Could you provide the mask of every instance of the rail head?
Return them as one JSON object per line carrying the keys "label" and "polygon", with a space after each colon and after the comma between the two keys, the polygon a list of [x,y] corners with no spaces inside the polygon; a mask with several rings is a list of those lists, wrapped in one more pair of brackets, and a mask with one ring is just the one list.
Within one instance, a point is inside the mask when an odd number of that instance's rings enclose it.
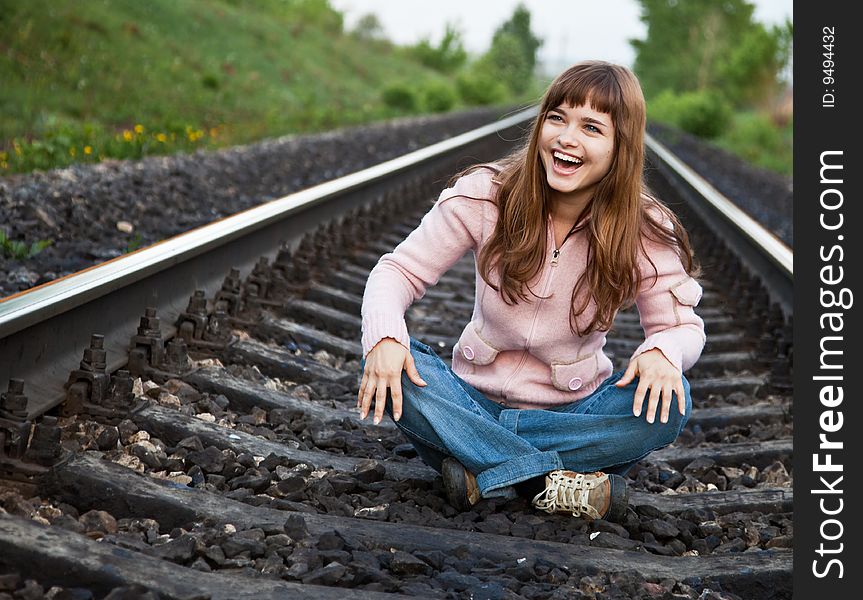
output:
{"label": "rail head", "polygon": [[737,206],[700,175],[653,137],[646,133],[645,144],[716,210],[721,214],[766,255],[789,278],[793,278],[793,251],[785,243]]}

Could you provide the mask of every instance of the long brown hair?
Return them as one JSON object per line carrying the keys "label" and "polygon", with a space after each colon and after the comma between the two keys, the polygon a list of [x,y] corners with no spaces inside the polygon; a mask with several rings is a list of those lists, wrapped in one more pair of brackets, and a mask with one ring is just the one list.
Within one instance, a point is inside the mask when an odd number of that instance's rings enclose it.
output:
{"label": "long brown hair", "polygon": [[[634,303],[642,281],[637,264],[639,251],[644,253],[656,273],[655,265],[644,250],[642,236],[643,232],[655,241],[676,247],[687,273],[694,276],[698,274],[687,234],[673,212],[649,193],[643,180],[645,103],[638,80],[628,68],[600,61],[585,61],[572,66],[557,77],[543,96],[535,123],[526,144],[495,165],[478,165],[467,171],[485,167],[497,171],[495,179],[500,183],[495,198],[499,214],[494,230],[478,257],[478,269],[485,282],[499,293],[507,304],[515,304],[520,300],[530,301],[528,294],[538,297],[527,283],[540,272],[547,253],[546,230],[550,207],[550,190],[538,148],[540,133],[548,111],[566,103],[574,107],[589,104],[596,110],[610,114],[614,125],[614,155],[609,172],[598,183],[592,198],[579,220],[579,228],[586,227],[589,247],[586,269],[573,288],[569,328],[579,336],[598,330],[609,330],[616,311]],[[596,312],[584,331],[579,330],[576,318],[586,310],[592,296],[596,305]],[[491,270],[498,272],[499,286],[492,283]],[[673,229],[663,227],[662,220],[671,222]],[[651,209],[658,209],[659,220],[653,214]]]}

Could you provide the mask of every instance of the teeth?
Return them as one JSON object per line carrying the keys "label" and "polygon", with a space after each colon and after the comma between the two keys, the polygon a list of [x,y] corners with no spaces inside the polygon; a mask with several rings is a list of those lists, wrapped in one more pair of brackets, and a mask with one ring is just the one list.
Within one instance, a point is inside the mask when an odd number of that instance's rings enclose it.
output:
{"label": "teeth", "polygon": [[553,156],[559,159],[577,164],[582,164],[583,161],[581,159],[574,157],[558,152],[554,152]]}

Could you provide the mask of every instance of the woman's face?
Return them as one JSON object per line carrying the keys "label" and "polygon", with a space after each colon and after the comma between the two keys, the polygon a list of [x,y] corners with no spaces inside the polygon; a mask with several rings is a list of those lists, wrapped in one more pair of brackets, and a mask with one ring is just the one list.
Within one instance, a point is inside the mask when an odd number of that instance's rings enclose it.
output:
{"label": "woman's face", "polygon": [[539,151],[549,185],[555,193],[556,199],[577,202],[588,202],[599,181],[609,172],[614,156],[614,126],[610,114],[597,111],[590,104],[573,107],[567,104],[563,104],[548,111],[543,122],[539,142]]}

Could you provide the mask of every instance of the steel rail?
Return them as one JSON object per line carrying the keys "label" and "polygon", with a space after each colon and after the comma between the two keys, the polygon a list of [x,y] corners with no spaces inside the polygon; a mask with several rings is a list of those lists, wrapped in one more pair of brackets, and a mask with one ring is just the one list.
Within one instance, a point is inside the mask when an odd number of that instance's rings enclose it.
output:
{"label": "steel rail", "polygon": [[458,152],[515,128],[536,114],[536,108],[528,108],[504,119],[363,170],[293,193],[66,277],[0,300],[0,386],[13,377],[25,380],[25,392],[30,398],[28,414],[41,414],[60,403],[66,395],[63,386],[71,370],[76,369],[92,333],[104,333],[109,373],[125,365],[128,342],[147,306],[155,306],[166,331],[173,335],[172,325],[195,289],[203,289],[209,298],[217,291],[230,267],[240,268],[243,277],[262,256],[273,257],[283,241],[296,242],[305,232],[381,195],[393,178],[440,161],[449,160]]}
{"label": "steel rail", "polygon": [[717,233],[729,242],[730,249],[735,252],[742,261],[764,279],[772,299],[779,304],[786,316],[793,315],[793,251],[781,240],[737,206],[694,170],[648,133],[645,138],[645,145],[654,157],[658,158],[657,165],[670,182],[690,203],[706,224],[719,229]]}

